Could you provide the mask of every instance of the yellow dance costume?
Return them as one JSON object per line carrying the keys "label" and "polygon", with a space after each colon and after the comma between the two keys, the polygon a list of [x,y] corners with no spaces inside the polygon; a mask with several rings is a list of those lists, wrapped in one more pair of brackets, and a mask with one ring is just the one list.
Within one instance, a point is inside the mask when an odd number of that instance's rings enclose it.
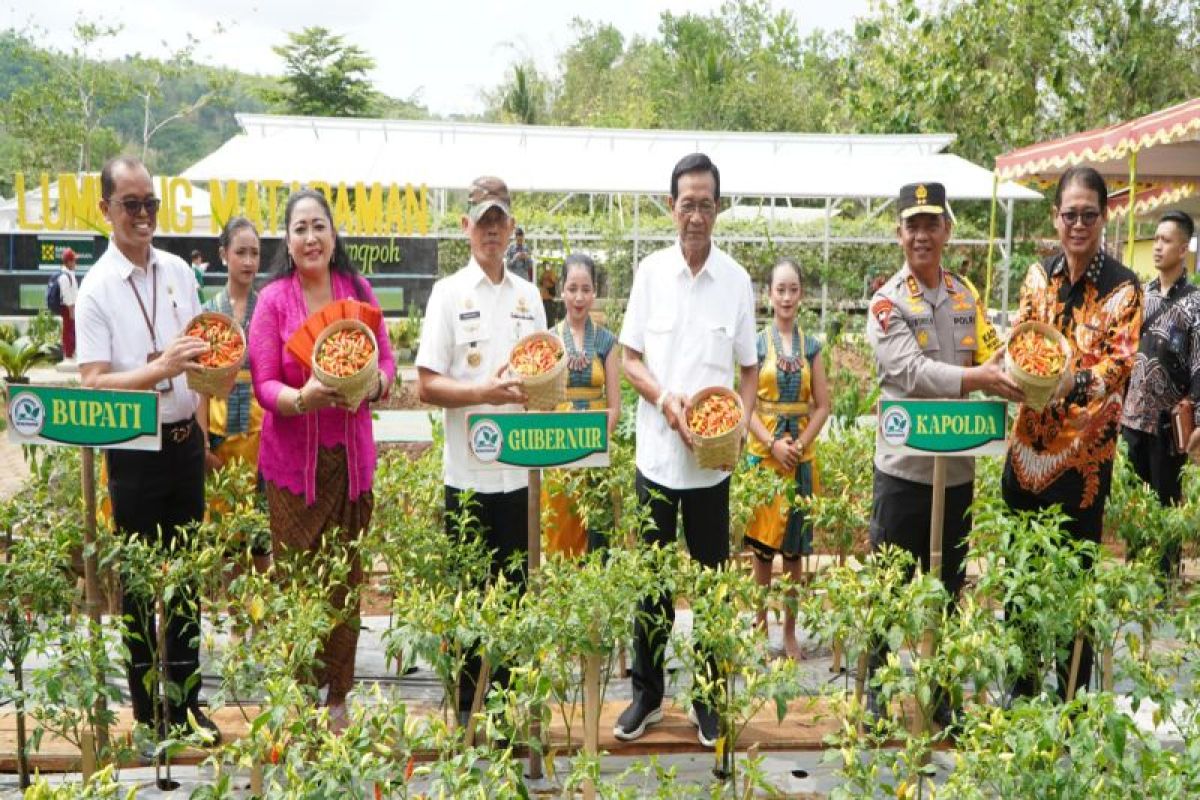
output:
{"label": "yellow dance costume", "polygon": [[[816,340],[806,336],[798,326],[792,327],[791,356],[783,355],[780,333],[773,323],[758,334],[759,376],[755,414],[775,440],[782,438],[798,439],[808,424],[812,394],[812,363],[821,348]],[[747,544],[762,557],[772,557],[778,551],[790,560],[812,552],[811,526],[802,512],[794,511],[785,519],[783,513],[785,498],[781,496],[757,510],[746,535]],[[793,476],[798,496],[810,496],[815,490],[817,479],[815,465],[815,443],[810,443],[802,453]],[[789,477],[788,471],[756,437],[750,437],[747,457],[750,463],[769,467],[785,478]]]}
{"label": "yellow dance costume", "polygon": [[[552,329],[564,341],[568,362],[568,379],[565,402],[558,407],[558,411],[581,410],[604,410],[608,408],[605,386],[606,374],[604,362],[616,343],[616,336],[606,328],[595,325],[589,317],[585,323],[583,350],[578,351],[566,319]],[[563,491],[552,492],[547,489],[562,486],[563,471],[547,470],[541,498],[547,551],[579,556],[588,549],[588,532],[574,506],[573,499]]]}

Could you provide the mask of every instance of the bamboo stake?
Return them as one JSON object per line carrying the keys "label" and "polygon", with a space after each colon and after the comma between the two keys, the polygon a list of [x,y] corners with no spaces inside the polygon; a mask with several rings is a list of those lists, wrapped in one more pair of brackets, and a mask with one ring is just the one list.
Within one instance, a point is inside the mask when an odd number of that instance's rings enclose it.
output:
{"label": "bamboo stake", "polygon": [[465,742],[467,747],[474,747],[477,731],[476,716],[480,712],[487,687],[490,681],[490,673],[491,667],[486,655],[482,659],[479,673],[472,699],[471,705],[466,725]]}
{"label": "bamboo stake", "polygon": [[95,747],[95,740],[93,734],[86,730],[80,733],[80,768],[82,777],[84,784],[87,784],[95,774],[97,769],[97,759]]}
{"label": "bamboo stake", "polygon": [[[91,447],[82,447],[81,452],[82,488],[85,503],[84,526],[84,558],[85,604],[86,613],[92,624],[91,637],[95,654],[102,654],[104,646],[102,628],[101,592],[99,580],[98,556],[96,552],[96,523],[97,513],[94,460],[95,452]],[[109,733],[106,720],[107,714],[106,700],[103,692],[97,694],[93,709],[95,724],[97,750],[101,753],[107,753],[109,742]]]}
{"label": "bamboo stake", "polygon": [[1076,634],[1074,643],[1066,696],[1068,702],[1074,698],[1076,689],[1082,653],[1082,649],[1084,641],[1084,633],[1081,631]]}
{"label": "bamboo stake", "polygon": [[[584,753],[589,757],[594,758],[598,756],[599,746],[601,658],[598,654],[589,653],[584,658]],[[583,797],[587,800],[593,800],[596,796],[596,786],[590,778],[583,783]]]}
{"label": "bamboo stake", "polygon": [[[158,675],[157,686],[159,693],[161,725],[156,725],[153,735],[157,738],[160,730],[166,730],[170,723],[167,678],[166,628],[167,620],[162,589],[158,589],[155,600],[157,621],[156,632],[156,639],[158,654]],[[156,752],[155,762],[156,782],[160,790],[165,790],[171,785],[171,768],[169,755],[166,750]],[[165,766],[166,774],[165,778],[159,776],[159,766]]]}
{"label": "bamboo stake", "polygon": [[264,788],[264,767],[261,761],[255,761],[251,767],[250,779],[251,785],[251,794],[257,797],[262,797]]}

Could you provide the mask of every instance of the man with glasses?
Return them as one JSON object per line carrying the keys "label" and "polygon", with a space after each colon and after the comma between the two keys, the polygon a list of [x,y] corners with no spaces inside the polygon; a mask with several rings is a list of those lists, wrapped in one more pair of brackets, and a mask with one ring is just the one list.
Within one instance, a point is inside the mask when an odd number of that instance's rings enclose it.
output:
{"label": "man with glasses", "polygon": [[[1002,483],[1002,495],[1009,507],[1018,511],[1040,511],[1058,504],[1067,518],[1062,529],[1072,538],[1100,544],[1105,505],[1109,493],[1124,395],[1138,346],[1141,323],[1141,289],[1135,273],[1104,252],[1101,241],[1109,195],[1103,177],[1092,167],[1074,166],[1063,172],[1054,195],[1053,220],[1062,251],[1030,266],[1023,284],[1014,325],[1033,320],[1058,329],[1071,344],[1072,352],[1055,398],[1041,410],[1021,405],[1010,437]],[[1070,641],[1060,641],[1057,683],[1058,695],[1066,699],[1071,658]],[[1085,636],[1080,651],[1076,687],[1087,687],[1091,675],[1092,648]],[[1042,688],[1042,676],[1028,669],[1012,689],[1016,696],[1036,695]]]}
{"label": "man with glasses", "polygon": [[[1144,286],[1145,305],[1138,353],[1135,359],[1121,421],[1130,460],[1138,476],[1154,490],[1162,506],[1177,505],[1182,501],[1181,471],[1190,450],[1200,443],[1200,425],[1182,451],[1176,446],[1172,428],[1172,412],[1182,400],[1190,400],[1192,423],[1200,411],[1200,291],[1188,279],[1186,261],[1195,229],[1192,217],[1181,211],[1169,211],[1161,217],[1154,238],[1153,261],[1159,275]],[[1173,577],[1179,570],[1180,543],[1174,542],[1165,546],[1159,562],[1164,577]],[[1188,413],[1185,405],[1179,413]]]}
{"label": "man with glasses", "polygon": [[[676,517],[682,511],[683,533],[691,557],[711,568],[728,560],[730,544],[729,498],[731,463],[723,470],[700,468],[693,453],[685,416],[689,398],[699,389],[716,385],[733,387],[736,375],[746,416],[753,413],[758,374],[752,281],[745,269],[711,242],[720,194],[719,171],[708,157],[697,152],[678,161],[671,175],[669,205],[680,239],[643,260],[636,271],[620,338],[625,374],[640,396],[636,424],[636,490],[639,504],[649,507],[654,526],[644,534],[647,542],[667,545],[677,541]],[[634,740],[662,718],[661,704],[664,693],[664,650],[674,616],[673,596],[666,591],[642,601],[636,625],[632,675],[633,701],[618,719],[613,735],[622,740]],[[696,702],[688,713],[703,746],[714,747],[718,736],[718,720],[713,708]]]}
{"label": "man with glasses", "polygon": [[[161,424],[161,451],[106,450],[108,484],[115,524],[121,532],[167,548],[190,526],[201,521],[204,513],[204,441],[194,417],[198,397],[188,388],[184,373],[208,347],[203,340],[182,335],[185,324],[201,311],[192,270],[182,259],[152,246],[160,204],[151,177],[140,160],[125,155],[109,161],[102,168],[100,212],[113,228],[107,248],[82,281],[76,303],[79,367],[82,385],[89,388],[158,391]],[[190,592],[176,594],[166,605],[166,661],[169,680],[183,693],[170,703],[170,717],[154,733],[162,737],[169,726],[187,724],[189,711],[200,726],[220,738],[215,725],[198,709],[200,619]],[[126,592],[122,599],[123,612],[131,621],[125,641],[129,653],[128,678],[135,720],[150,726],[156,711],[146,680],[156,657],[154,612],[146,599]]]}

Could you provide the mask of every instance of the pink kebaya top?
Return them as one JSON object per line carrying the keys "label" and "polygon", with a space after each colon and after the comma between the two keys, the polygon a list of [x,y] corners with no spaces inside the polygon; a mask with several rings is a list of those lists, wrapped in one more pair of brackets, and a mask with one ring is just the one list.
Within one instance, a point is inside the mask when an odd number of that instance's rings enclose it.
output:
{"label": "pink kebaya top", "polygon": [[[250,328],[249,358],[255,394],[265,412],[261,434],[259,465],[263,478],[304,498],[308,506],[316,501],[316,470],[318,446],[326,448],[345,445],[349,477],[349,499],[353,500],[372,487],[376,459],[370,407],[365,401],[354,414],[338,408],[327,408],[301,415],[285,416],[279,412],[278,396],[285,387],[301,388],[312,374],[309,365],[301,364],[286,348],[287,341],[309,316],[298,275],[270,282],[260,293]],[[384,372],[387,387],[395,378],[395,364],[385,324],[382,318],[375,333],[379,348],[379,368]],[[359,299],[348,276],[331,271],[331,299]],[[378,302],[368,283],[358,277],[364,301],[378,307]]]}

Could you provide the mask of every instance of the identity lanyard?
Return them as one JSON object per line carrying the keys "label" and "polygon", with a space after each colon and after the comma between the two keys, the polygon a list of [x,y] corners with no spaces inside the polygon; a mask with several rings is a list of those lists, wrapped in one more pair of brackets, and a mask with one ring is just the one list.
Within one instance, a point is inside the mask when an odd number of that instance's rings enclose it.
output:
{"label": "identity lanyard", "polygon": [[134,283],[132,274],[127,279],[137,301],[151,338],[152,349],[158,352],[156,329],[157,307],[157,294],[156,265],[152,263],[149,267],[152,286],[152,315],[148,314],[143,301]]}

